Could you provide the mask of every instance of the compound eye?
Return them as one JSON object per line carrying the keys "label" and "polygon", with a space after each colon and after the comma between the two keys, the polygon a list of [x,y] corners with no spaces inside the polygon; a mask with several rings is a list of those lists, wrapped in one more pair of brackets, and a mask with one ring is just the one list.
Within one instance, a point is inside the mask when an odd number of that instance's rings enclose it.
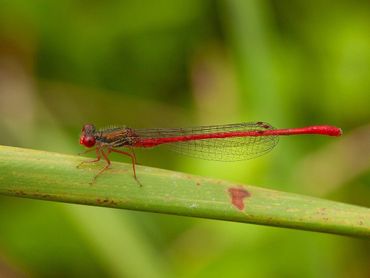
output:
{"label": "compound eye", "polygon": [[94,146],[96,142],[94,137],[92,136],[84,136],[82,142],[83,145],[89,148]]}

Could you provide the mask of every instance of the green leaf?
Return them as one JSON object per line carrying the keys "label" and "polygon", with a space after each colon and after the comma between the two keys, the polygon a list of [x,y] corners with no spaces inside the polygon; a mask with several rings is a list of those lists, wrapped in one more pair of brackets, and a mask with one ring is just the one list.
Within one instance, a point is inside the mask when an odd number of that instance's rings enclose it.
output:
{"label": "green leaf", "polygon": [[295,194],[235,183],[142,166],[137,166],[137,175],[142,185],[141,187],[133,177],[131,164],[117,163],[112,163],[112,167],[98,178],[95,184],[90,184],[96,173],[104,166],[104,162],[86,165],[79,169],[75,166],[87,158],[19,148],[0,146],[0,193],[5,195],[64,202],[146,211],[224,220],[259,224],[331,233],[370,238],[370,209],[362,207]]}

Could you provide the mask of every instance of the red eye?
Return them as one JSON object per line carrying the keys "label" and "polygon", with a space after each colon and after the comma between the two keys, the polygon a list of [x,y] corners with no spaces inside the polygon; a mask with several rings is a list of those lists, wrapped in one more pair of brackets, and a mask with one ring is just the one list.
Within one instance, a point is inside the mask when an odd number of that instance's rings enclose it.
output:
{"label": "red eye", "polygon": [[84,137],[80,138],[80,144],[82,144],[87,147],[89,148],[94,146],[96,142],[94,137],[92,136],[82,136]]}

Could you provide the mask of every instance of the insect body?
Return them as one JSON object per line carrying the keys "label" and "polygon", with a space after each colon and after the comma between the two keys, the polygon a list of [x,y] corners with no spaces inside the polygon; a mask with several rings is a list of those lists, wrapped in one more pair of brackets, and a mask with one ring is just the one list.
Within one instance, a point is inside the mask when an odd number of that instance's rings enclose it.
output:
{"label": "insect body", "polygon": [[[94,146],[97,155],[96,159],[87,162],[96,162],[103,158],[107,163],[103,169],[95,176],[94,180],[107,169],[108,169],[111,163],[108,157],[111,152],[119,153],[130,157],[132,161],[133,172],[135,179],[137,179],[135,166],[136,164],[136,157],[134,152],[134,148],[144,148],[155,147],[161,145],[167,145],[175,151],[194,157],[212,160],[227,161],[234,161],[248,159],[263,155],[273,149],[278,142],[279,136],[286,135],[313,134],[333,136],[340,136],[342,133],[341,129],[333,126],[311,126],[302,128],[282,129],[276,129],[267,123],[261,122],[245,123],[224,125],[204,126],[188,128],[172,128],[134,129],[126,127],[116,127],[98,130],[91,124],[86,124],[83,126],[79,143],[90,149],[85,152],[92,151]],[[126,147],[128,152],[116,148]]]}

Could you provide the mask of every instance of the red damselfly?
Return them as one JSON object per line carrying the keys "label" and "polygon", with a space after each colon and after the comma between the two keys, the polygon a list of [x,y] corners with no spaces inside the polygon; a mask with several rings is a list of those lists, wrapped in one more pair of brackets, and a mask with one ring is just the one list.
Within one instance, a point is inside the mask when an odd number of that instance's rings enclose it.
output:
{"label": "red damselfly", "polygon": [[[84,124],[80,138],[80,143],[89,149],[84,153],[95,150],[96,154],[96,159],[82,162],[96,162],[103,158],[106,162],[105,167],[101,169],[94,178],[94,180],[107,169],[108,169],[111,163],[108,157],[111,152],[122,154],[130,157],[132,161],[133,173],[137,180],[135,167],[136,163],[136,157],[134,152],[134,148],[149,148],[161,145],[167,145],[177,152],[198,158],[223,161],[236,161],[254,158],[262,155],[268,152],[276,146],[279,136],[286,135],[314,134],[332,136],[340,136],[342,132],[341,128],[325,125],[286,129],[275,129],[270,124],[263,122],[233,124],[195,127],[189,128],[167,128],[137,129],[126,127],[113,127],[97,130],[93,124]],[[127,151],[116,148],[126,147]]]}

